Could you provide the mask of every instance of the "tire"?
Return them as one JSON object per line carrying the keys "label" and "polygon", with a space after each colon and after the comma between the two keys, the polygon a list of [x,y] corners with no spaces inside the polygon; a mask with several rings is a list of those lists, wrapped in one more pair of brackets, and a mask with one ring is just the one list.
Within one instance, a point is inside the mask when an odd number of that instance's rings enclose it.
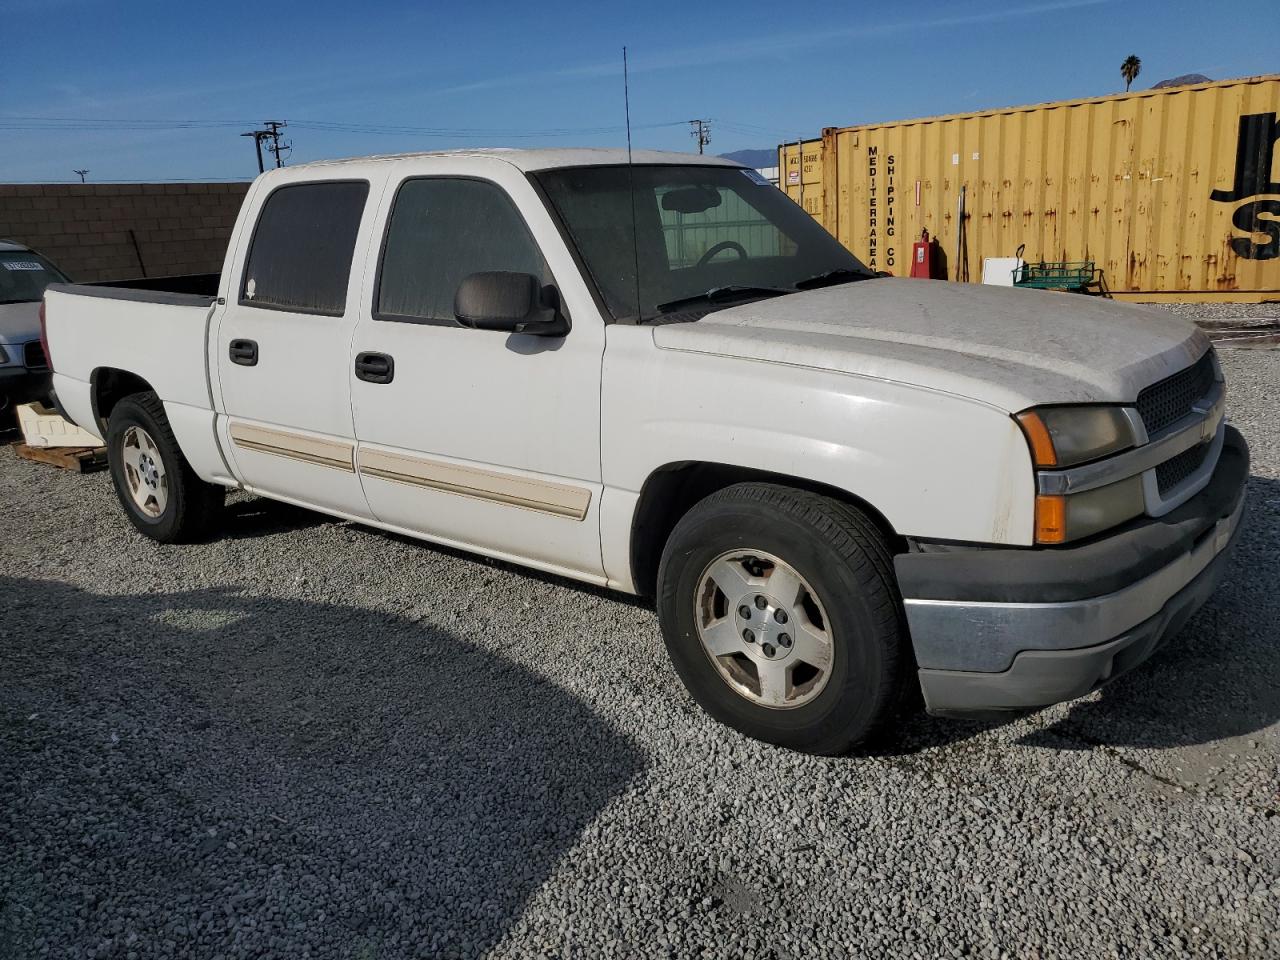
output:
{"label": "tire", "polygon": [[743,482],[706,497],[681,518],[666,543],[659,569],[657,609],[673,666],[696,701],[709,715],[753,738],[804,752],[826,755],[842,753],[880,733],[897,710],[913,671],[902,607],[888,545],[876,526],[856,508],[820,495],[771,484]]}
{"label": "tire", "polygon": [[143,535],[163,543],[189,543],[204,539],[214,527],[225,500],[225,488],[202,481],[191,468],[174,437],[160,400],[153,391],[131,395],[119,401],[110,414],[106,438],[109,465],[116,493],[128,518]]}

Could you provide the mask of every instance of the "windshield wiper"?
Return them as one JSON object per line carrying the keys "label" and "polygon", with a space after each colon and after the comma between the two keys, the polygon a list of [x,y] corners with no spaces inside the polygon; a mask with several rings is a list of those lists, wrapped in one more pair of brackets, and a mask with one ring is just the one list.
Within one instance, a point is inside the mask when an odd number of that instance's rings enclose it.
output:
{"label": "windshield wiper", "polygon": [[715,303],[739,298],[756,297],[768,297],[785,295],[795,291],[783,288],[746,285],[727,285],[711,288],[703,293],[672,300],[656,305],[658,313],[668,313],[685,306],[700,303]]}
{"label": "windshield wiper", "polygon": [[822,286],[874,278],[875,274],[868,272],[851,268],[837,268],[800,280],[794,285],[797,290],[809,289]]}

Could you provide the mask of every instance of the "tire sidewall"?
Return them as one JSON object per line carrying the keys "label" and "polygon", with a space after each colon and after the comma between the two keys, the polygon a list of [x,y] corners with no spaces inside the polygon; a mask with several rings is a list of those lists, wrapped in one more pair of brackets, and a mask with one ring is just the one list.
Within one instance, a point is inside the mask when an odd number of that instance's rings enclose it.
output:
{"label": "tire sidewall", "polygon": [[[849,562],[808,524],[788,514],[750,501],[729,499],[697,508],[683,518],[669,539],[660,570],[658,608],[664,636],[675,669],[695,699],[714,718],[760,740],[815,753],[838,752],[860,736],[879,716],[892,681],[886,668],[885,644],[898,642],[896,637],[886,637]],[[803,706],[780,710],[757,705],[735,692],[719,674],[698,637],[695,600],[702,573],[717,556],[736,549],[765,551],[790,564],[817,594],[833,637],[831,676],[818,696]]]}
{"label": "tire sidewall", "polygon": [[[108,463],[117,496],[131,522],[147,536],[163,541],[172,538],[177,528],[184,494],[180,455],[169,440],[169,431],[144,407],[130,397],[120,401],[110,415],[106,439],[107,443]],[[158,448],[167,480],[168,497],[164,510],[157,518],[143,512],[134,501],[130,493],[122,453],[125,432],[131,427],[139,427],[148,433]]]}

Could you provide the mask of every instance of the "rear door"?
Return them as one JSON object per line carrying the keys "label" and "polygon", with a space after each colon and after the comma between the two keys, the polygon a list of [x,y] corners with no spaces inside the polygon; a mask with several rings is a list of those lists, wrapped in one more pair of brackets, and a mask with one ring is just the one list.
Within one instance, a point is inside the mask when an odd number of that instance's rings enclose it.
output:
{"label": "rear door", "polygon": [[245,243],[247,247],[224,290],[225,301],[212,342],[221,397],[220,435],[239,480],[254,491],[348,515],[366,518],[368,510],[354,462],[355,439],[350,401],[350,343],[357,316],[356,302],[360,276],[352,283],[352,261],[361,262],[368,229],[366,211],[374,192],[368,179],[271,183]]}
{"label": "rear door", "polygon": [[[359,466],[372,512],[380,522],[433,538],[593,579],[602,576],[598,516],[601,491],[599,449],[600,380],[604,341],[603,322],[553,222],[522,171],[500,160],[444,158],[423,166],[429,175],[401,177],[386,188],[379,249],[371,252],[366,295],[353,346],[357,361],[352,383]],[[461,328],[454,319],[453,302],[460,281],[472,273],[499,270],[534,274],[545,285],[553,285],[572,324],[566,337],[545,337]],[[385,375],[358,368],[360,356],[382,357]]]}

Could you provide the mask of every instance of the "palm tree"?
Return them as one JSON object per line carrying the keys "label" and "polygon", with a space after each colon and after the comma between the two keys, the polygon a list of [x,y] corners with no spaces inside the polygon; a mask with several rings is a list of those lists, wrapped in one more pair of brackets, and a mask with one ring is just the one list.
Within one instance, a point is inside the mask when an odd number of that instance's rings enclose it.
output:
{"label": "palm tree", "polygon": [[1121,74],[1125,81],[1126,85],[1126,92],[1128,92],[1132,82],[1136,79],[1140,72],[1141,66],[1141,60],[1135,55],[1131,54],[1124,60],[1120,69]]}

